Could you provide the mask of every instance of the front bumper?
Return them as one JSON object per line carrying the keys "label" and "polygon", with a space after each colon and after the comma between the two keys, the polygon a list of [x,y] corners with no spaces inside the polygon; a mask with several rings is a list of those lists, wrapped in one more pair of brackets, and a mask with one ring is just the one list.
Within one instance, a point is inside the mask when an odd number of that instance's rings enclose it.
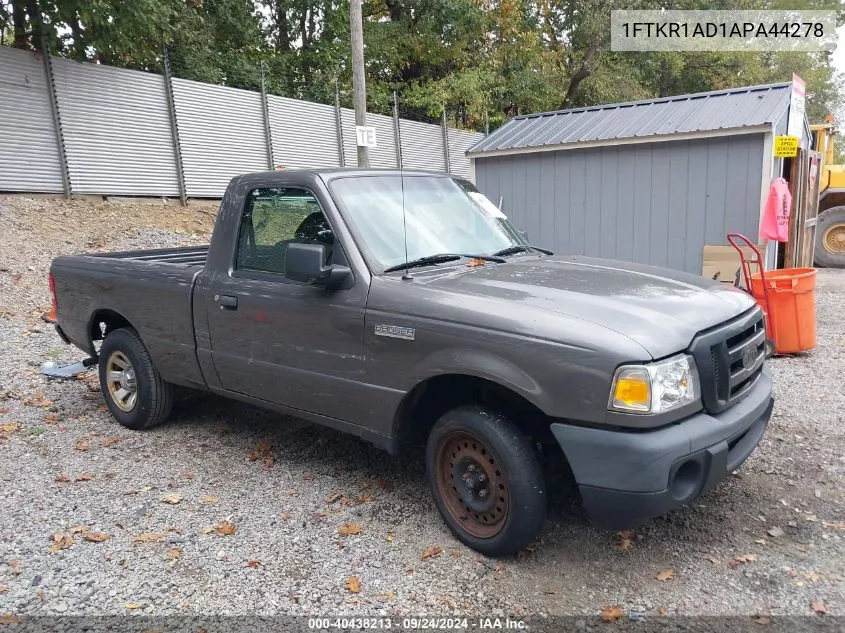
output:
{"label": "front bumper", "polygon": [[608,529],[628,529],[690,501],[718,484],[745,461],[759,443],[770,419],[773,406],[771,371],[765,364],[755,385],[739,403],[716,415],[700,412],[669,426],[651,431],[620,431],[553,423],[551,429],[571,467],[589,517],[599,526]]}

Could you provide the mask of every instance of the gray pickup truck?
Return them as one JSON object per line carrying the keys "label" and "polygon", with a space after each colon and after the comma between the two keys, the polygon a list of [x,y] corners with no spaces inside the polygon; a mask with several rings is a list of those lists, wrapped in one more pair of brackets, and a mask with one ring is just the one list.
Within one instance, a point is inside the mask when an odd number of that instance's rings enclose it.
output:
{"label": "gray pickup truck", "polygon": [[744,292],[699,277],[649,266],[549,253],[532,245],[472,183],[446,175],[428,172],[330,169],[257,173],[234,178],[224,196],[210,246],[58,257],[51,265],[51,282],[59,336],[96,358],[106,403],[118,423],[133,429],[151,428],[169,417],[175,386],[196,388],[298,416],[357,436],[395,455],[410,443],[425,444],[428,483],[440,513],[457,538],[485,555],[516,553],[537,537],[548,507],[543,462],[554,460],[571,471],[588,514],[597,525],[611,529],[629,528],[687,502],[716,485],[747,458],[760,441],[773,410],[772,384],[762,312]]}

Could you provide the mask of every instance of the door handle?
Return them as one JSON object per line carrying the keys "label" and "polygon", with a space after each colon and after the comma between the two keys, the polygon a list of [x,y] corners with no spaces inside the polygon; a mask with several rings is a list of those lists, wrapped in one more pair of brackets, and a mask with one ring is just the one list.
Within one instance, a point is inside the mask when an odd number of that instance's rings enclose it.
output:
{"label": "door handle", "polygon": [[238,299],[236,296],[226,295],[215,295],[215,300],[222,309],[236,310],[238,306]]}

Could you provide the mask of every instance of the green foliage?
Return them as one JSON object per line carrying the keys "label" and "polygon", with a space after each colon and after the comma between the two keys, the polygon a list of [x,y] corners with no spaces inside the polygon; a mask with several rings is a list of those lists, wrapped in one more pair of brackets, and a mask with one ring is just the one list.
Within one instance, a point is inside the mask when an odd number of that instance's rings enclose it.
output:
{"label": "green foliage", "polygon": [[[844,110],[843,77],[834,74],[828,53],[622,53],[609,51],[610,10],[620,4],[612,0],[364,0],[368,106],[373,112],[390,113],[393,91],[398,91],[402,113],[438,118],[445,109],[452,124],[475,129],[494,128],[516,114],[631,100],[790,80],[794,71],[807,81],[809,118],[820,121],[826,113]],[[169,46],[173,73],[180,77],[256,90],[261,86],[262,66],[269,93],[333,104],[337,87],[342,105],[351,105],[348,0],[39,0],[0,0],[0,36],[5,44],[41,49],[41,31],[53,54],[131,68],[161,71],[163,47]],[[838,0],[629,0],[625,9],[806,8],[843,11]],[[41,14],[31,16],[31,8],[40,4]]]}

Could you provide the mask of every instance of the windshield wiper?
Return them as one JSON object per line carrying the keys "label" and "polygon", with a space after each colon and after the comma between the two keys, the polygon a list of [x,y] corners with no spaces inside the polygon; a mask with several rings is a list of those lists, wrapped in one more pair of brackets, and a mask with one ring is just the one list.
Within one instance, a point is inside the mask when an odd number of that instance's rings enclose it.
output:
{"label": "windshield wiper", "polygon": [[538,251],[547,255],[553,255],[553,251],[530,245],[515,245],[496,252],[492,255],[499,257],[511,255],[522,252]]}
{"label": "windshield wiper", "polygon": [[462,258],[479,259],[499,263],[505,263],[505,260],[495,255],[453,254],[445,253],[443,254],[437,254],[419,258],[408,262],[391,266],[384,270],[385,273],[397,271],[417,267],[454,261]]}

